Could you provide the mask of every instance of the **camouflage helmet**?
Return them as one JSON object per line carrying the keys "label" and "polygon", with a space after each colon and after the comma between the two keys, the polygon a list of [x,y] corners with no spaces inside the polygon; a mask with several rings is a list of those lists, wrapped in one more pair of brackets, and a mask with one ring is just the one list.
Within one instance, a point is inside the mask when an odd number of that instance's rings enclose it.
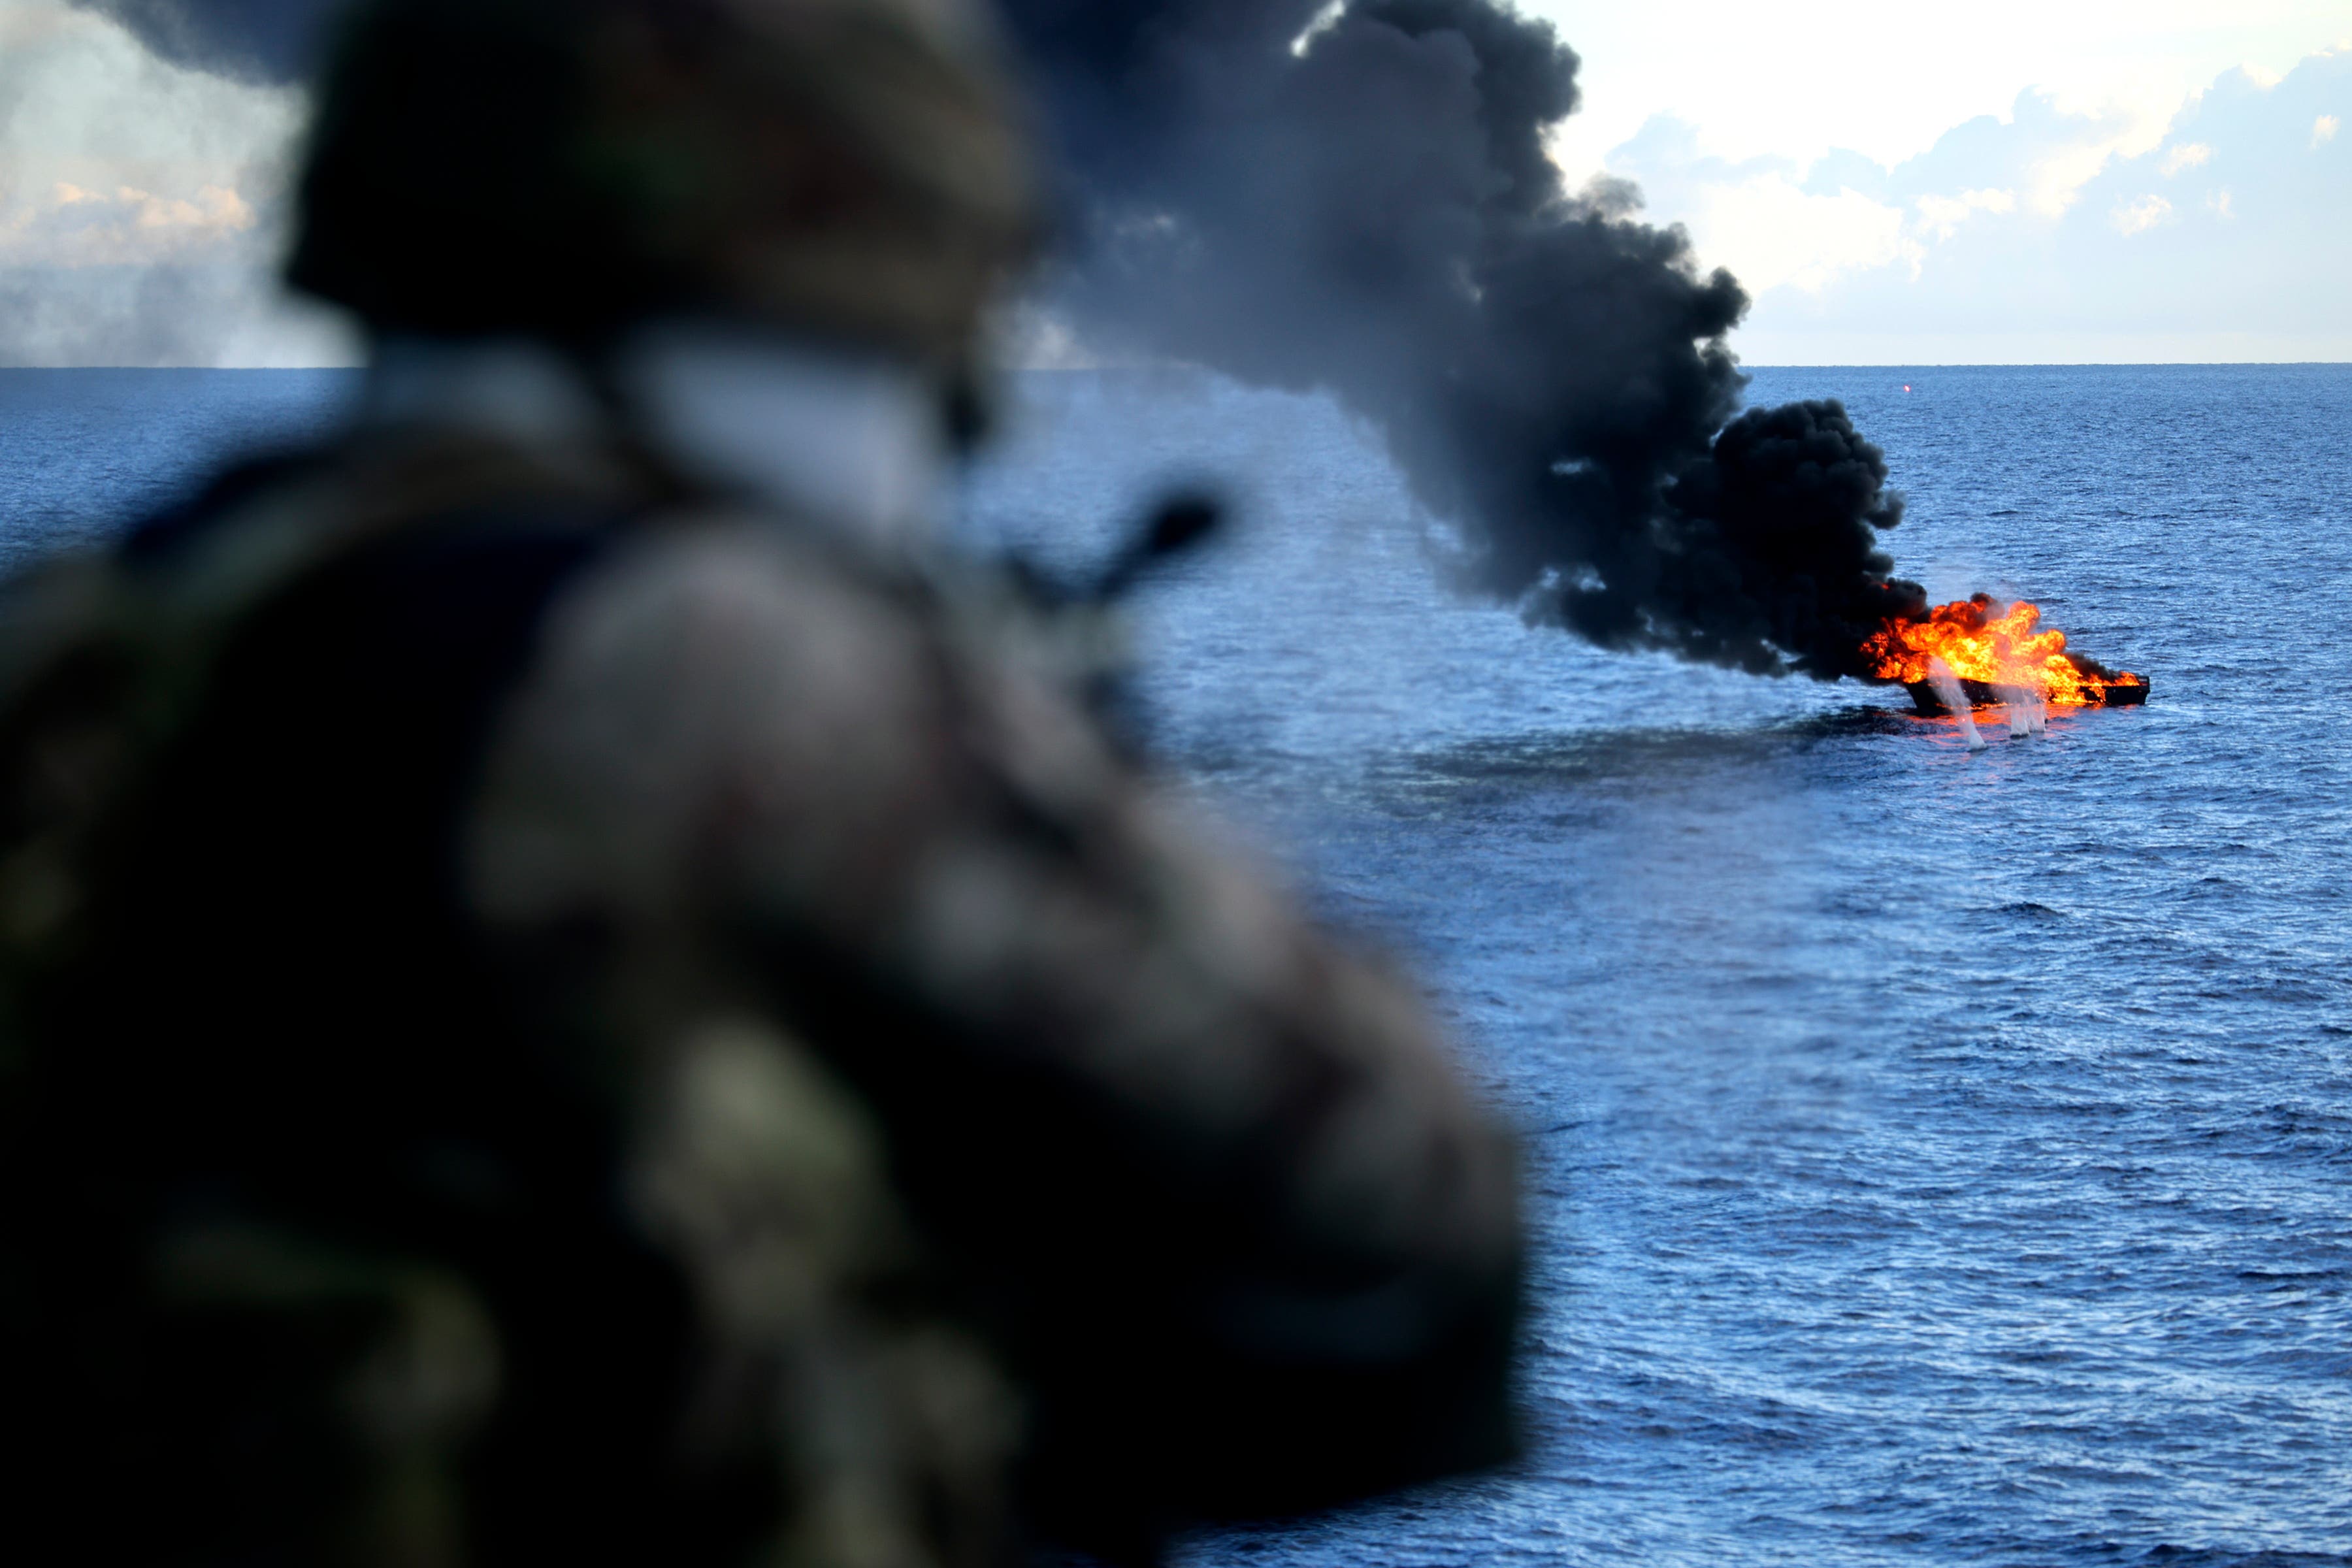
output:
{"label": "camouflage helmet", "polygon": [[1031,150],[992,31],[974,0],[361,0],[326,75],[299,190],[300,223],[288,276],[297,288],[353,310],[374,329],[443,336],[529,333],[589,346],[655,313],[698,311],[751,318],[952,363],[964,359],[983,305],[1030,248],[1036,226]]}

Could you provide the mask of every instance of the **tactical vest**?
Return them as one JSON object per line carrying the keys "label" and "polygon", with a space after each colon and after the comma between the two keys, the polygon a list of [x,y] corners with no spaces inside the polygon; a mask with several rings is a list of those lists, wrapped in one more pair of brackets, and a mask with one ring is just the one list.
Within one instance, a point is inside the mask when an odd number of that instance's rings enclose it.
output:
{"label": "tactical vest", "polygon": [[777,1477],[754,1454],[682,1473],[667,1451],[691,1310],[677,1275],[616,1217],[614,1110],[575,1064],[546,1047],[510,975],[487,965],[461,911],[457,829],[498,707],[525,665],[543,608],[646,505],[641,486],[551,470],[496,448],[436,444],[363,449],[243,469],[100,560],[65,563],[19,586],[0,723],[0,1189],[5,1189],[5,1294],[11,1518],[70,1521],[94,1559],[110,1546],[143,1561],[704,1560],[730,1554],[775,1516]]}
{"label": "tactical vest", "polygon": [[[789,919],[750,955],[772,1016],[726,1017],[690,997],[620,1082],[562,1016],[630,939],[586,922],[492,943],[460,897],[460,833],[500,710],[566,587],[672,512],[656,482],[552,470],[507,450],[389,447],[247,471],[103,559],[63,565],[20,588],[0,646],[0,1392],[1,1505],[27,1538],[69,1524],[92,1559],[199,1563],[785,1562],[813,1568],[991,1568],[1013,1551],[1012,1499],[1056,1536],[1140,1562],[1179,1521],[1292,1510],[1502,1458],[1515,1284],[1438,1259],[1395,1296],[1385,1254],[1255,1222],[1299,1177],[1276,1145],[1202,1184],[1135,1150],[1158,1127],[1056,1054],[1051,1007],[1009,1052]],[[1297,1009],[1267,1008],[1265,1067],[1302,1121],[1368,1080],[1348,1041],[1392,998],[1322,960],[1299,965]],[[1130,878],[1180,941],[1219,899],[1168,905],[1154,856],[1110,833],[1094,860],[1048,792],[975,763],[977,843],[1028,846],[1069,877]],[[979,703],[957,710],[957,655],[934,645],[952,727],[997,743]],[[908,593],[904,635],[929,638],[947,616]],[[875,599],[895,591],[844,564],[837,588]]]}

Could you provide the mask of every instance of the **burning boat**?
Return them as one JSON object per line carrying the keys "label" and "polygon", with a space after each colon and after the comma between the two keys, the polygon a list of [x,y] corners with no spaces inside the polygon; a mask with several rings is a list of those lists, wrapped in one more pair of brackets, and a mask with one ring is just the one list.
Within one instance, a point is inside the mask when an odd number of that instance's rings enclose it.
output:
{"label": "burning boat", "polygon": [[1985,594],[1939,606],[1917,619],[1890,620],[1863,644],[1880,678],[1903,683],[1921,715],[1941,715],[1953,710],[1947,691],[1955,691],[1970,707],[2005,705],[2022,698],[2036,699],[2052,708],[2138,705],[2147,700],[2148,681],[2133,672],[2112,670],[2096,660],[2069,650],[2063,631],[2041,626],[2040,607],[2022,600],[2004,606]]}
{"label": "burning boat", "polygon": [[[2081,697],[2063,701],[2055,697],[2044,698],[2051,706],[2128,706],[2145,704],[2150,689],[2144,678],[2098,686]],[[1961,678],[1958,684],[1970,708],[2002,706],[2013,701],[2014,688]],[[1919,715],[1928,717],[1942,716],[1952,710],[1931,680],[1904,682]]]}

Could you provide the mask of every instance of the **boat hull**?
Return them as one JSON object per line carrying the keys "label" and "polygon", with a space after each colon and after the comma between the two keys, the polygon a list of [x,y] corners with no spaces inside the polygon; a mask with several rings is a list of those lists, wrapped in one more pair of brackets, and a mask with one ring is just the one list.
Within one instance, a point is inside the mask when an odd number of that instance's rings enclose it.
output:
{"label": "boat hull", "polygon": [[[1942,716],[1949,710],[1932,683],[1922,681],[1905,683],[1918,714],[1928,717]],[[2138,684],[2108,686],[2102,689],[2102,700],[2091,706],[2131,706],[2146,704],[2150,688],[2144,680]],[[1987,682],[1963,679],[1958,683],[1972,708],[2000,706],[2003,700],[1999,689]]]}

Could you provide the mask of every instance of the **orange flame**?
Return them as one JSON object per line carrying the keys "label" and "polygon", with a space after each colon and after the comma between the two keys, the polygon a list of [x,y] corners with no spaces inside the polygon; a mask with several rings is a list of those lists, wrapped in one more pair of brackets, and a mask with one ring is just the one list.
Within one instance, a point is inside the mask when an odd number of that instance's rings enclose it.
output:
{"label": "orange flame", "polygon": [[2023,600],[2002,608],[1988,595],[1979,595],[1938,606],[1918,620],[1889,620],[1862,644],[1864,653],[1875,660],[1875,673],[1883,679],[1908,683],[1927,680],[1930,659],[1941,658],[1959,679],[2035,690],[2051,705],[2098,705],[2111,688],[2143,686],[2142,678],[2129,672],[2113,674],[2066,651],[2066,634],[2055,628],[2041,628],[2039,607]]}

